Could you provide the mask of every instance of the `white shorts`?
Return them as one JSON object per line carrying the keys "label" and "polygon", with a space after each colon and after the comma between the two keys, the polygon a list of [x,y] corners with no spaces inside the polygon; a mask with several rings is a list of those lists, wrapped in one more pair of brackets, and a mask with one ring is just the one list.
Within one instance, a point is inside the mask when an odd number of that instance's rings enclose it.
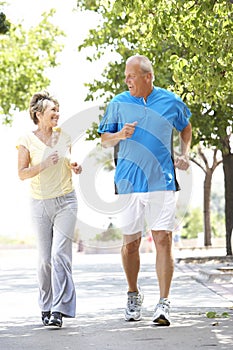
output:
{"label": "white shorts", "polygon": [[144,232],[146,229],[155,230],[155,231],[160,230],[173,231],[175,223],[175,212],[176,208],[175,191],[157,191],[155,192],[141,193],[121,194],[121,200],[124,199],[124,206],[118,215],[118,226],[121,230],[124,235],[129,235],[134,234],[140,232]]}

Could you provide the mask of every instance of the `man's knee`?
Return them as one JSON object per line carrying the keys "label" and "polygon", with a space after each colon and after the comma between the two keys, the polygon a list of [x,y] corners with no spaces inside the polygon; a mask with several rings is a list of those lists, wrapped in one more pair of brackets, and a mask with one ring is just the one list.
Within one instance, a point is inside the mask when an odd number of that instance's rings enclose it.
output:
{"label": "man's knee", "polygon": [[172,242],[172,233],[171,231],[167,231],[163,230],[164,231],[152,231],[153,238],[156,246],[171,246]]}
{"label": "man's knee", "polygon": [[122,247],[122,252],[127,255],[129,255],[133,254],[138,251],[140,246],[141,238],[138,238],[129,242],[125,241]]}

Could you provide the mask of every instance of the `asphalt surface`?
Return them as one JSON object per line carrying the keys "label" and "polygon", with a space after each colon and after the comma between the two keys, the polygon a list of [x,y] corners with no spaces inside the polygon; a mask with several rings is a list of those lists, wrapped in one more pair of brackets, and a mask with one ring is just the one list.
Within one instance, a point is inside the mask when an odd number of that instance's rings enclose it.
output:
{"label": "asphalt surface", "polygon": [[[76,253],[74,248],[73,269],[73,274],[77,292],[77,313],[75,319],[64,319],[63,328],[44,327],[41,323],[39,308],[37,304],[36,249],[0,249],[0,350],[49,350],[82,349],[113,350],[176,349],[181,350],[204,349],[233,349],[233,283],[231,272],[224,273],[220,270],[226,266],[229,270],[233,264],[231,260],[212,258],[204,260],[198,259],[185,260],[185,252],[182,252],[182,259],[177,259],[170,297],[172,307],[171,312],[171,327],[156,327],[151,321],[154,307],[158,299],[158,285],[154,270],[154,253],[141,254],[141,269],[139,277],[139,283],[144,293],[143,318],[140,322],[125,322],[122,314],[126,303],[126,284],[119,254],[112,254],[92,255]],[[213,318],[206,317],[210,311]]]}

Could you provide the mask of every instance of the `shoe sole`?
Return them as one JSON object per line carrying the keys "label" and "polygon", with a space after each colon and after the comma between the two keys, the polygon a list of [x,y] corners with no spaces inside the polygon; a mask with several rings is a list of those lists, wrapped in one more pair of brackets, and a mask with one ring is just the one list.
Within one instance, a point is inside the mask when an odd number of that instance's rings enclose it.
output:
{"label": "shoe sole", "polygon": [[153,319],[153,323],[154,323],[161,326],[169,326],[170,324],[170,323],[167,319],[162,316],[158,318],[154,320]]}
{"label": "shoe sole", "polygon": [[136,318],[132,316],[130,316],[126,314],[124,314],[125,321],[130,322],[136,321],[135,322],[142,320],[140,319],[142,319],[142,315],[141,315],[137,318]]}
{"label": "shoe sole", "polygon": [[44,318],[46,319],[42,320],[42,322],[44,326],[48,326],[49,324],[49,318]]}
{"label": "shoe sole", "polygon": [[51,322],[47,325],[49,326],[53,326],[61,328],[62,327],[62,323]]}
{"label": "shoe sole", "polygon": [[141,320],[143,318],[141,317],[137,319],[136,319],[132,317],[130,318],[126,318],[125,316],[125,321],[130,322],[136,322]]}

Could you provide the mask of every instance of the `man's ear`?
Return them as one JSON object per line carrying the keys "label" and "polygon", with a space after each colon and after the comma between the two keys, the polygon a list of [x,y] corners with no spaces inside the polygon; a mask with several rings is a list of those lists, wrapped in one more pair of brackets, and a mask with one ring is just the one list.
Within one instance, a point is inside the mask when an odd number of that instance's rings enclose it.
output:
{"label": "man's ear", "polygon": [[150,82],[152,79],[152,73],[150,72],[149,71],[146,75],[147,82]]}

